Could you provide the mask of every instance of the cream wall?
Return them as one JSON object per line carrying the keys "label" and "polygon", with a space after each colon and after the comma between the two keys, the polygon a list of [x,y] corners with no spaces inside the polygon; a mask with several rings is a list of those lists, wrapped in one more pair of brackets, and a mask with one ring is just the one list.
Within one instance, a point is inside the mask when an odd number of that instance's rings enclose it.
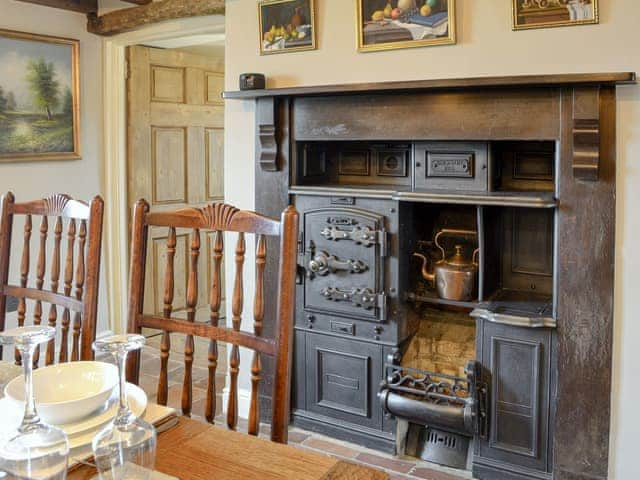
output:
{"label": "cream wall", "polygon": [[[633,0],[600,1],[601,20],[599,25],[512,32],[509,0],[458,0],[458,45],[362,54],[356,52],[355,0],[316,0],[319,50],[261,57],[258,52],[257,0],[227,0],[227,47],[226,55],[227,89],[237,90],[238,75],[243,72],[261,72],[267,74],[269,87],[476,76],[609,71],[640,71],[640,54],[637,37],[637,23],[640,16],[640,2]],[[618,178],[614,371],[610,479],[621,480],[640,478],[640,466],[636,447],[640,433],[640,410],[637,406],[640,389],[640,363],[636,352],[640,349],[640,288],[636,276],[640,268],[640,217],[636,209],[640,203],[640,86],[625,86],[618,89]],[[227,101],[226,112],[226,135],[225,190],[228,202],[253,209],[254,109],[252,101]]]}
{"label": "cream wall", "polygon": [[[86,17],[81,14],[9,0],[0,0],[0,28],[71,38],[80,40],[80,73],[81,147],[82,159],[73,161],[27,162],[17,163],[0,163],[0,192],[13,191],[18,201],[40,198],[51,193],[62,192],[68,193],[76,198],[88,200],[101,193],[102,177],[101,155],[103,143],[102,132],[102,51],[100,38],[86,32]],[[100,293],[98,332],[108,329],[106,294],[103,269]]]}

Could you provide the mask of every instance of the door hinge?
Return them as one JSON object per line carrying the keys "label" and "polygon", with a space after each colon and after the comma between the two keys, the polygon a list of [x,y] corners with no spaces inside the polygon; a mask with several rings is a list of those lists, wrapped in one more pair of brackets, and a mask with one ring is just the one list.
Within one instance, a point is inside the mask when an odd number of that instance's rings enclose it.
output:
{"label": "door hinge", "polygon": [[386,230],[379,230],[378,233],[378,242],[380,246],[380,257],[385,257],[389,254],[387,253],[388,245],[388,235]]}

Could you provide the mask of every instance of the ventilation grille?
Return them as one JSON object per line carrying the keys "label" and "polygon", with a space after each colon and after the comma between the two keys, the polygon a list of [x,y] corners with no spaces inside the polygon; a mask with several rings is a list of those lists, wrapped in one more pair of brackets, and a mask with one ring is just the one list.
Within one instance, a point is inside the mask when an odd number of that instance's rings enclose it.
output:
{"label": "ventilation grille", "polygon": [[467,465],[467,458],[469,450],[469,437],[464,436],[428,427],[422,427],[422,431],[420,434],[420,442],[417,452],[419,457],[427,461],[454,468],[465,469]]}
{"label": "ventilation grille", "polygon": [[457,441],[457,436],[436,431],[430,428],[427,432],[426,442],[436,445],[452,449],[456,449]]}

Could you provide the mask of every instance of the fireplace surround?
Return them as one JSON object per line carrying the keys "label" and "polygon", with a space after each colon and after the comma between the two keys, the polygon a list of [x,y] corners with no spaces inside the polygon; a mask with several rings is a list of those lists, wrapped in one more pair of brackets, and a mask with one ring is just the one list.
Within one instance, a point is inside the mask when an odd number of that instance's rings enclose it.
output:
{"label": "fireplace surround", "polygon": [[[256,206],[260,212],[274,216],[293,202],[303,217],[300,241],[292,421],[300,426],[386,450],[396,449],[400,422],[379,399],[380,383],[393,384],[393,368],[414,367],[429,373],[464,377],[461,367],[471,360],[477,403],[468,406],[473,453],[469,465],[477,479],[590,479],[607,477],[612,343],[615,187],[615,124],[616,84],[636,82],[632,72],[446,80],[327,86],[226,93],[224,98],[256,100]],[[467,254],[478,248],[477,281],[472,300],[444,300],[423,276],[414,253],[434,256],[434,237],[443,230],[474,232],[471,238],[454,239]],[[444,246],[448,258],[456,245]]]}

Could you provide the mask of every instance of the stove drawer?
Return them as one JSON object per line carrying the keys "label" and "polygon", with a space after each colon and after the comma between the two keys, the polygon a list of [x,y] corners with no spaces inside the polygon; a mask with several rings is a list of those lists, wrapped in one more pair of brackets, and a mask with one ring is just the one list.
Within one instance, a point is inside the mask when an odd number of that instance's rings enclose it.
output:
{"label": "stove drawer", "polygon": [[314,333],[306,333],[305,377],[306,381],[306,410],[350,423],[378,429],[382,428],[382,411],[377,400],[378,387],[383,375],[383,346],[375,344]]}
{"label": "stove drawer", "polygon": [[416,190],[451,190],[484,191],[488,190],[488,144],[480,142],[421,142],[414,145],[415,174],[414,182]]}
{"label": "stove drawer", "polygon": [[296,328],[308,331],[327,333],[344,337],[369,341],[377,341],[385,343],[395,343],[397,340],[397,331],[396,322],[391,317],[389,321],[382,323],[378,322],[374,323],[347,317],[335,316],[320,313],[305,311],[300,311],[296,317]]}

